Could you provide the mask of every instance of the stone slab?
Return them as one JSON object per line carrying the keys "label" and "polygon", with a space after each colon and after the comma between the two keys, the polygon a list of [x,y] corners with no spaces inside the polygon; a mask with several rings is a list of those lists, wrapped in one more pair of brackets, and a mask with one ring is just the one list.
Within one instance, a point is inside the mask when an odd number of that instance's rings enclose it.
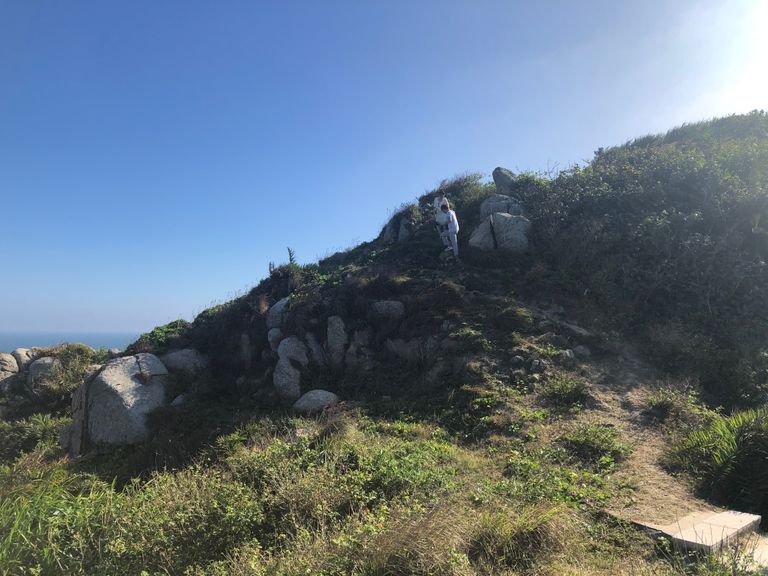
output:
{"label": "stone slab", "polygon": [[761,516],[734,511],[725,511],[721,512],[697,512],[682,518],[675,523],[661,526],[646,523],[647,527],[660,531],[669,538],[675,546],[683,550],[694,551],[712,552],[717,551],[737,540],[740,536],[754,532],[759,528]]}

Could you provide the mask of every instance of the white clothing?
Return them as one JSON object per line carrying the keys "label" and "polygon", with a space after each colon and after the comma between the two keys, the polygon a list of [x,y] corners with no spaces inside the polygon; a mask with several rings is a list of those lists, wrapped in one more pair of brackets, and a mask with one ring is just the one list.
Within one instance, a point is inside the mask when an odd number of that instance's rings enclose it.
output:
{"label": "white clothing", "polygon": [[459,224],[456,215],[455,211],[449,209],[445,216],[447,216],[446,221],[448,228],[449,233],[456,234],[459,232]]}
{"label": "white clothing", "polygon": [[438,196],[434,200],[435,221],[442,224],[441,219],[443,215],[441,209],[441,205],[448,205],[448,200],[444,195],[442,198]]}
{"label": "white clothing", "polygon": [[453,255],[458,258],[458,247],[457,234],[449,230],[441,232],[441,238],[443,242],[447,249],[452,249]]}

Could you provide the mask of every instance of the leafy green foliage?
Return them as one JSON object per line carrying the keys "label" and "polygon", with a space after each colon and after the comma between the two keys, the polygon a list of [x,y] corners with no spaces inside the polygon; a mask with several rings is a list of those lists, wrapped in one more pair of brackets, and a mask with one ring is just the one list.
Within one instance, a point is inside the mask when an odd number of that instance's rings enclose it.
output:
{"label": "leafy green foliage", "polygon": [[[646,137],[620,147],[599,150],[588,166],[569,169],[550,180],[519,175],[515,192],[524,200],[532,220],[535,245],[552,275],[535,279],[580,295],[586,294],[610,313],[617,326],[630,326],[647,340],[651,352],[670,369],[698,373],[708,391],[727,402],[760,401],[766,381],[766,364],[763,344],[768,338],[768,172],[768,115],[762,111],[681,127],[662,136]],[[530,290],[540,289],[540,285],[529,281]]]}
{"label": "leafy green foliage", "polygon": [[574,458],[588,466],[602,470],[612,470],[616,463],[622,461],[632,453],[631,447],[621,442],[619,432],[611,426],[602,424],[584,424],[571,429],[560,436],[557,441],[563,448],[568,456]]}
{"label": "leafy green foliage", "polygon": [[140,352],[151,352],[156,354],[160,354],[166,352],[174,341],[186,335],[191,326],[189,322],[180,319],[155,328],[151,331],[142,335],[133,343],[127,347],[126,352],[133,354]]}
{"label": "leafy green foliage", "polygon": [[695,478],[701,490],[716,501],[746,510],[751,510],[766,517],[768,513],[768,408],[762,408],[740,412],[727,416],[718,415],[711,418],[708,424],[692,432],[679,443],[670,454],[668,460],[671,465],[687,471]]}
{"label": "leafy green foliage", "polygon": [[554,406],[562,408],[577,408],[584,405],[590,398],[590,391],[588,383],[581,379],[567,376],[560,374],[555,374],[546,381],[542,388],[542,395],[546,402]]}

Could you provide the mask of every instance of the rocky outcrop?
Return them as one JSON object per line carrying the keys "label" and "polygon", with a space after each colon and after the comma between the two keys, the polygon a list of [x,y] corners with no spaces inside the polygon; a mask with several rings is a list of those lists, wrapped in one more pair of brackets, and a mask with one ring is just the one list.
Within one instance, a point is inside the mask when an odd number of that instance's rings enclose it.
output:
{"label": "rocky outcrop", "polygon": [[304,343],[296,336],[291,336],[284,339],[279,344],[277,352],[280,359],[286,359],[297,363],[304,367],[308,365],[307,349]]}
{"label": "rocky outcrop", "polygon": [[147,416],[156,409],[166,404],[166,383],[168,371],[158,357],[151,354],[143,353],[111,360],[97,373],[75,392],[72,403],[73,423],[62,433],[61,442],[72,456],[78,456],[96,446],[138,443],[150,438],[150,430],[147,424]]}
{"label": "rocky outcrop", "polygon": [[28,375],[29,383],[33,386],[40,383],[46,379],[56,367],[60,365],[60,363],[55,357],[41,357],[30,363],[28,369]]}
{"label": "rocky outcrop", "polygon": [[277,301],[269,310],[268,309],[266,320],[267,329],[282,328],[283,322],[288,310],[290,303],[290,297],[285,297]]}
{"label": "rocky outcrop", "polygon": [[283,333],[281,328],[270,328],[267,334],[267,338],[270,348],[274,352],[276,352],[279,344],[283,337]]}
{"label": "rocky outcrop", "polygon": [[301,376],[300,367],[306,367],[309,362],[307,354],[307,349],[303,342],[296,336],[291,336],[282,340],[278,347],[278,361],[273,376],[273,386],[281,398],[295,400],[301,395]]}
{"label": "rocky outcrop", "polygon": [[528,251],[529,247],[529,243],[528,236],[530,232],[531,224],[525,217],[502,213],[495,213],[490,216],[496,242],[498,249],[505,250],[516,253],[524,253]]}
{"label": "rocky outcrop", "polygon": [[26,372],[27,366],[37,358],[44,354],[44,349],[38,348],[33,348],[29,349],[25,348],[17,348],[12,353],[12,354],[16,360],[18,368],[18,372]]}
{"label": "rocky outcrop", "polygon": [[17,377],[18,371],[18,365],[16,359],[12,354],[4,353],[0,353],[0,393],[6,392],[11,388]]}
{"label": "rocky outcrop", "polygon": [[301,393],[301,389],[300,385],[301,379],[301,375],[300,370],[294,367],[288,359],[279,359],[274,371],[273,378],[273,386],[281,398],[288,399],[296,399],[300,397]]}
{"label": "rocky outcrop", "polygon": [[340,399],[336,394],[323,390],[317,389],[309,391],[303,395],[294,403],[293,408],[296,412],[306,414],[319,412],[338,403]]}
{"label": "rocky outcrop", "polygon": [[345,324],[342,318],[338,316],[330,316],[327,322],[327,348],[331,365],[338,367],[342,365],[345,355],[348,339]]}
{"label": "rocky outcrop", "polygon": [[166,368],[171,371],[184,373],[189,375],[197,373],[208,367],[208,361],[201,353],[194,349],[188,348],[170,352],[160,357],[160,359]]}
{"label": "rocky outcrop", "polygon": [[520,254],[529,251],[529,236],[531,225],[530,221],[524,217],[498,212],[492,214],[475,229],[469,239],[469,245],[484,251],[499,249]]}
{"label": "rocky outcrop", "polygon": [[397,242],[404,242],[408,240],[413,236],[415,227],[413,222],[412,222],[406,218],[402,218],[400,221],[398,234],[397,237]]}
{"label": "rocky outcrop", "polygon": [[514,215],[522,215],[523,211],[522,204],[516,199],[507,195],[497,194],[483,200],[480,207],[481,218],[486,218],[492,214],[497,213],[506,213]]}
{"label": "rocky outcrop", "polygon": [[492,177],[496,186],[497,193],[503,195],[510,195],[513,191],[514,181],[515,177],[513,172],[503,167],[496,167],[492,173]]}

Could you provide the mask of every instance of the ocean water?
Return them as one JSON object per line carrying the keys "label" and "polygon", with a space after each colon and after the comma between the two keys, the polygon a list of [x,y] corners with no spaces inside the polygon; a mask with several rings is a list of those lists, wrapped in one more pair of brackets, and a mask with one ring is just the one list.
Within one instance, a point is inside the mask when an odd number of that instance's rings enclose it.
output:
{"label": "ocean water", "polygon": [[64,343],[83,343],[97,349],[102,347],[123,349],[138,338],[139,334],[135,333],[113,332],[0,332],[0,351],[9,352],[17,348],[46,347]]}

